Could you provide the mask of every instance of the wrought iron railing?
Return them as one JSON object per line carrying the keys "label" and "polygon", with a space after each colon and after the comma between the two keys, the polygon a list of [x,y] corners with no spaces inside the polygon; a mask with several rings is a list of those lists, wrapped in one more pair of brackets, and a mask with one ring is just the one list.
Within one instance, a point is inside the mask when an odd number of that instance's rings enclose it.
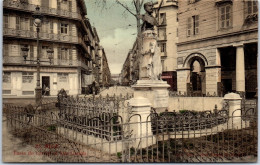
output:
{"label": "wrought iron railing", "polygon": [[204,94],[201,92],[184,92],[178,91],[180,92],[174,91],[169,91],[169,96],[172,97],[219,97],[215,92],[212,94],[211,95],[208,91],[206,94]]}
{"label": "wrought iron railing", "polygon": [[[92,98],[86,99],[68,98],[62,102],[60,111],[51,108],[53,106],[40,107],[37,111],[33,106],[4,105],[3,109],[4,113],[3,117],[7,119],[2,121],[7,123],[7,128],[13,135],[22,139],[24,143],[37,147],[38,152],[44,153],[55,162],[176,162],[243,162],[256,161],[257,155],[257,142],[258,138],[257,129],[257,115],[251,115],[245,114],[244,119],[251,119],[246,123],[241,116],[233,116],[228,115],[228,122],[226,111],[218,111],[222,113],[215,113],[205,112],[199,113],[181,112],[177,113],[169,112],[157,115],[156,125],[148,118],[153,118],[153,113],[141,122],[141,115],[132,114],[131,109],[127,117],[116,115],[109,119],[108,113],[118,112],[114,106],[106,103],[111,102],[104,98]],[[192,125],[189,121],[193,119],[197,120],[198,125]],[[147,133],[153,126],[153,135]],[[175,120],[171,117],[165,117],[170,115],[180,119]],[[87,121],[83,117],[88,118],[89,115],[93,117]],[[107,139],[110,131],[110,137],[119,137],[117,138]],[[140,135],[135,133],[138,129],[141,131]],[[176,129],[169,129],[171,125]],[[139,141],[138,146],[133,144]],[[211,118],[216,120],[203,120]],[[103,121],[111,121],[107,123]],[[210,126],[214,124],[214,128]]]}
{"label": "wrought iron railing", "polygon": [[[47,40],[51,40],[65,42],[78,43],[79,41],[77,36],[73,36],[60,34],[47,33],[41,32],[39,33],[40,39]],[[20,37],[24,38],[28,38],[37,39],[37,32],[26,30],[20,30],[9,28],[4,28],[3,33],[4,36]]]}
{"label": "wrought iron railing", "polygon": [[[81,15],[79,13],[75,12],[73,12],[65,10],[59,10],[55,8],[51,8],[42,6],[40,8],[40,12],[44,14],[45,15],[54,15],[68,18],[73,19],[82,19]],[[26,3],[22,3],[19,1],[8,0],[4,0],[3,3],[3,7],[6,8],[12,8],[18,10],[33,12],[35,12],[35,7],[36,9],[37,5]]]}
{"label": "wrought iron railing", "polygon": [[[73,66],[71,67],[79,66],[77,67],[81,66],[81,67],[86,69],[89,70],[92,68],[88,66],[87,65],[87,64],[81,61],[75,60],[66,60],[56,59],[52,59],[51,62],[51,64],[47,62],[42,63],[43,66],[47,65],[54,66],[52,65],[59,66]],[[31,61],[24,61],[24,58],[20,56],[4,56],[3,59],[3,64],[22,64],[27,65],[36,64],[35,62]],[[32,57],[27,59],[36,61],[38,59],[34,57],[32,58]],[[50,59],[41,58],[40,60],[44,61],[48,61]]]}

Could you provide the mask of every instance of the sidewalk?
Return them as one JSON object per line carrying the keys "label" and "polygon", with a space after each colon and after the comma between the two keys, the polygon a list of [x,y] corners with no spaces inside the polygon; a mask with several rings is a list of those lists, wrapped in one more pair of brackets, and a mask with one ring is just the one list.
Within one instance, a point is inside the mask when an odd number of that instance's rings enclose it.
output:
{"label": "sidewalk", "polygon": [[2,162],[53,162],[47,157],[45,157],[41,155],[32,154],[34,155],[28,155],[28,152],[34,153],[38,152],[37,151],[33,146],[26,144],[20,139],[15,137],[11,134],[10,133],[7,128],[7,121],[5,116],[3,116],[2,125]]}

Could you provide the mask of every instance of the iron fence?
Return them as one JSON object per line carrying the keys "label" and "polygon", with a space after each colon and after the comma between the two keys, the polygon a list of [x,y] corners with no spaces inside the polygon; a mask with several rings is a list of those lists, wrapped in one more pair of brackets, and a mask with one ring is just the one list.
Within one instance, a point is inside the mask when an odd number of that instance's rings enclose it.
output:
{"label": "iron fence", "polygon": [[215,92],[212,94],[208,92],[205,94],[204,94],[201,92],[184,92],[178,91],[180,92],[174,91],[169,91],[169,96],[172,97],[220,97]]}
{"label": "iron fence", "polygon": [[133,111],[132,107],[128,106],[125,101],[115,99],[111,101],[107,98],[78,98],[68,97],[61,100],[60,110],[52,104],[47,104],[36,109],[33,107],[24,107],[12,105],[4,105],[4,112],[7,119],[7,124],[12,133],[35,147],[40,154],[50,157],[54,162],[229,162],[237,158],[242,160],[249,155],[253,157],[257,157],[257,116],[247,112],[243,113],[239,109],[235,112],[240,112],[241,116],[230,114],[228,110],[219,110],[200,112],[169,112],[157,113],[154,109],[145,118]]}

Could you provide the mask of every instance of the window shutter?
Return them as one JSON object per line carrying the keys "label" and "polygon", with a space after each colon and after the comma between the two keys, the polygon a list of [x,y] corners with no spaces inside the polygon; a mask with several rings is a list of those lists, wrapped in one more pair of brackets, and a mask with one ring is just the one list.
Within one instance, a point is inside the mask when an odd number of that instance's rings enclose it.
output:
{"label": "window shutter", "polygon": [[9,16],[7,15],[2,16],[4,17],[4,28],[9,28]]}
{"label": "window shutter", "polygon": [[191,17],[189,17],[187,21],[187,36],[190,36],[191,34]]}
{"label": "window shutter", "polygon": [[53,34],[53,21],[51,19],[50,24],[50,33]]}
{"label": "window shutter", "polygon": [[70,47],[69,52],[69,58],[71,64],[72,62],[72,49]]}
{"label": "window shutter", "polygon": [[199,15],[196,15],[195,18],[195,34],[198,34],[199,32]]}
{"label": "window shutter", "polygon": [[69,35],[72,36],[72,24],[68,24],[69,28]]}
{"label": "window shutter", "polygon": [[30,20],[30,31],[33,32],[34,30],[33,29],[33,25],[34,21],[32,17]]}
{"label": "window shutter", "polygon": [[61,47],[58,47],[58,58],[60,61],[61,57]]}
{"label": "window shutter", "polygon": [[16,16],[16,29],[19,30],[20,30],[20,17],[18,16]]}
{"label": "window shutter", "polygon": [[57,8],[59,11],[61,7],[60,4],[60,0],[57,0]]}
{"label": "window shutter", "polygon": [[61,23],[62,22],[58,21],[58,34],[62,33],[61,32]]}
{"label": "window shutter", "polygon": [[34,46],[32,45],[30,45],[30,59],[33,59],[34,57]]}
{"label": "window shutter", "polygon": [[8,56],[9,48],[9,44],[4,44],[4,48],[3,53],[4,56]]}
{"label": "window shutter", "polygon": [[250,1],[247,2],[248,6],[248,15],[252,14],[252,2]]}
{"label": "window shutter", "polygon": [[72,1],[69,1],[69,12],[72,12]]}
{"label": "window shutter", "polygon": [[257,13],[258,12],[257,1],[254,0],[253,3],[253,13]]}

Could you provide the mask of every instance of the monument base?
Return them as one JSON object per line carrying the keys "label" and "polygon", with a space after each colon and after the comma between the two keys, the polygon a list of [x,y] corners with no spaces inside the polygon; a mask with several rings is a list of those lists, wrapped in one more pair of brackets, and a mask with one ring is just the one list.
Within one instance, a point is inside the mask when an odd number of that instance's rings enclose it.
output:
{"label": "monument base", "polygon": [[134,89],[134,97],[142,97],[146,98],[150,101],[151,105],[151,107],[155,108],[158,111],[156,112],[164,111],[168,106],[169,95],[168,88],[171,86],[167,84],[167,82],[160,80],[138,80],[136,84],[131,87]]}

